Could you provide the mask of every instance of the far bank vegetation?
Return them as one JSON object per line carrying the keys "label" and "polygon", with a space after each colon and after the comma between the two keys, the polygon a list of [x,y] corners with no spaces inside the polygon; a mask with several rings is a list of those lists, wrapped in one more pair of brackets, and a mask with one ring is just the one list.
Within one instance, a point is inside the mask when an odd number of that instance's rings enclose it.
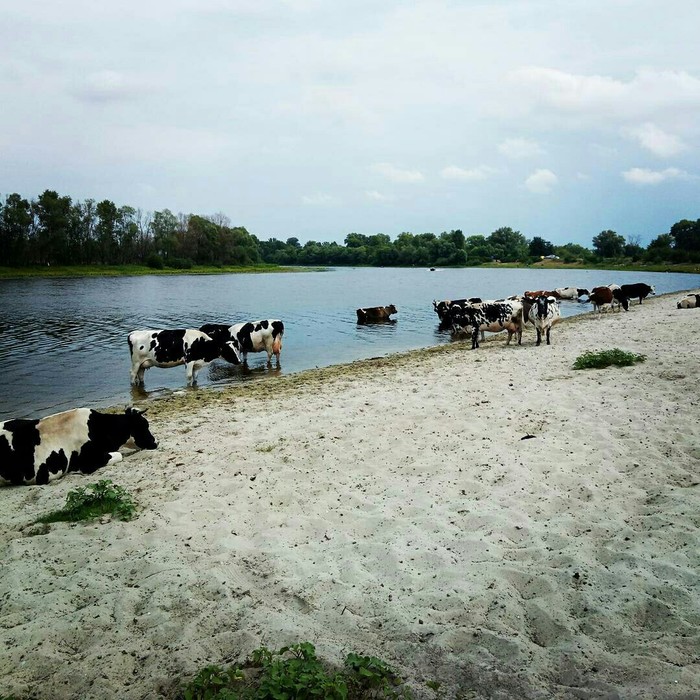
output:
{"label": "far bank vegetation", "polygon": [[175,214],[168,210],[149,212],[108,201],[75,201],[52,190],[47,190],[31,201],[14,192],[0,199],[0,268],[14,269],[31,268],[36,270],[53,266],[91,266],[101,268],[124,266],[140,266],[153,270],[190,270],[204,266],[209,269],[237,267],[246,268],[273,266],[413,266],[432,267],[494,265],[572,265],[582,267],[603,267],[632,266],[650,270],[672,265],[686,271],[698,271],[700,263],[700,220],[681,220],[654,238],[645,249],[640,243],[641,236],[630,235],[626,238],[610,229],[593,236],[591,248],[573,243],[558,246],[537,235],[530,238],[509,227],[502,227],[488,234],[465,235],[459,228],[438,234],[402,232],[392,240],[388,234],[347,233],[343,243],[309,241],[302,245],[297,237],[260,239],[243,226],[233,225],[226,215]]}

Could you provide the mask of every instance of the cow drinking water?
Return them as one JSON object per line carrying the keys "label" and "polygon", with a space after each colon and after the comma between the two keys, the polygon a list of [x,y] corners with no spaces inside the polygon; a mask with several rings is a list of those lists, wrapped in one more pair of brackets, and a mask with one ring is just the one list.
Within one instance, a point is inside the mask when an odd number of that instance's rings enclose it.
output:
{"label": "cow drinking water", "polygon": [[131,360],[131,384],[144,385],[144,371],[151,367],[160,367],[164,368],[185,365],[188,384],[196,384],[196,375],[199,370],[214,360],[221,358],[233,364],[240,364],[240,352],[235,342],[214,339],[199,330],[187,329],[177,329],[175,330],[142,330],[130,332],[128,338]]}
{"label": "cow drinking water", "polygon": [[206,324],[200,327],[200,331],[208,334],[220,342],[229,343],[234,343],[239,350],[243,365],[247,364],[247,353],[266,351],[268,358],[268,366],[271,365],[272,356],[275,356],[279,367],[284,331],[284,323],[278,319],[268,319],[251,322],[238,323],[230,326],[223,324]]}
{"label": "cow drinking water", "polygon": [[123,414],[109,414],[86,408],[79,408],[51,415],[41,419],[14,419],[0,424],[0,483],[21,484],[47,484],[50,480],[59,478],[68,472],[92,473],[100,468],[121,461],[122,455],[118,450],[132,441],[141,449],[155,449],[157,444],[149,429],[148,421],[138,409],[128,407]]}

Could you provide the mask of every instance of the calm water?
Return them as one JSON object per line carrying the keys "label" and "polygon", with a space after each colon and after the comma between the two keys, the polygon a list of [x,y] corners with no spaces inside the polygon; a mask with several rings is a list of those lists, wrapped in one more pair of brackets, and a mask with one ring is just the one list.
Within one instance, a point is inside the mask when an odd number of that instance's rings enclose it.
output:
{"label": "calm water", "polygon": [[[431,300],[472,296],[497,298],[531,289],[571,286],[590,288],[600,284],[642,282],[656,285],[657,293],[700,287],[700,275],[661,273],[627,273],[600,271],[459,269],[455,270],[340,268],[324,272],[198,276],[194,275],[69,279],[0,280],[0,361],[3,372],[0,387],[0,420],[16,417],[36,417],[78,406],[105,407],[185,387],[185,367],[148,370],[145,375],[146,390],[132,390],[129,383],[129,356],[126,338],[131,329],[197,327],[206,322],[228,323],[278,317],[286,323],[280,371],[267,369],[265,353],[249,355],[249,371],[218,361],[199,372],[199,387],[216,386],[271,377],[307,369],[450,342],[450,333],[439,331]],[[398,310],[395,323],[366,326],[356,324],[356,307],[395,304]],[[564,316],[589,311],[590,305],[562,302]]]}

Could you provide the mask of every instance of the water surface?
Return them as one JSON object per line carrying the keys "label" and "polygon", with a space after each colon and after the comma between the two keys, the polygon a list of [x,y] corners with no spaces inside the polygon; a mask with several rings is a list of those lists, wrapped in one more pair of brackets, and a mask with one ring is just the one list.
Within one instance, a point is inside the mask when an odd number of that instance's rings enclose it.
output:
{"label": "water surface", "polygon": [[[268,318],[281,318],[285,324],[281,369],[267,369],[265,353],[249,355],[249,370],[218,361],[198,373],[199,387],[217,386],[277,376],[303,370],[451,342],[450,333],[439,331],[431,300],[467,297],[498,298],[532,289],[550,289],[563,286],[590,287],[602,284],[644,281],[656,286],[658,294],[700,287],[700,275],[574,270],[506,269],[455,269],[337,268],[319,272],[1,280],[0,285],[0,361],[3,371],[0,393],[0,421],[15,417],[36,417],[78,406],[102,407],[128,403],[145,395],[130,388],[127,334],[134,329],[198,327],[207,322],[227,323]],[[146,395],[159,395],[185,386],[185,368],[151,369],[145,373]],[[356,307],[396,304],[396,323],[361,326],[356,323]],[[564,316],[591,310],[589,305],[561,302]]]}

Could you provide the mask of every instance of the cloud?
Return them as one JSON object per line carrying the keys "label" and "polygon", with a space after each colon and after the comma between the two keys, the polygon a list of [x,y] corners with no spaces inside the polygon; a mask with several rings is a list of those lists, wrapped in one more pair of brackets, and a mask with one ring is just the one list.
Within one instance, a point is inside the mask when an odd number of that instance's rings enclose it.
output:
{"label": "cloud", "polygon": [[519,138],[505,139],[498,147],[499,152],[509,158],[516,159],[521,159],[528,158],[546,153],[537,142],[531,140]]}
{"label": "cloud", "polygon": [[337,198],[327,194],[318,192],[311,195],[302,196],[302,202],[304,205],[315,206],[332,206],[338,203]]}
{"label": "cloud", "polygon": [[531,192],[539,194],[548,194],[551,190],[558,182],[557,176],[549,169],[538,169],[531,174],[525,181],[524,186]]}
{"label": "cloud", "polygon": [[147,86],[116,71],[105,70],[88,74],[82,82],[74,87],[73,94],[80,99],[89,102],[111,102],[135,99],[143,94],[147,94],[150,90]]}
{"label": "cloud", "polygon": [[375,190],[370,191],[366,191],[365,194],[367,198],[374,201],[383,202],[387,202],[394,201],[396,198],[392,195],[387,195]]}
{"label": "cloud", "polygon": [[674,167],[670,167],[660,171],[655,171],[644,168],[632,168],[622,173],[623,178],[628,182],[633,184],[642,186],[651,185],[656,185],[668,180],[687,179],[691,176],[686,172]]}
{"label": "cloud", "polygon": [[425,178],[421,172],[417,170],[402,169],[388,163],[378,163],[371,166],[372,170],[393,182],[400,183],[414,183],[423,182]]}
{"label": "cloud", "polygon": [[472,182],[485,180],[496,174],[498,169],[487,166],[479,166],[469,169],[465,169],[455,166],[448,166],[441,171],[441,177],[444,179],[466,181]]}
{"label": "cloud", "polygon": [[660,157],[667,157],[675,155],[684,150],[685,146],[681,139],[674,135],[665,132],[654,124],[648,122],[637,127],[630,128],[625,131],[626,135],[638,141],[643,148]]}
{"label": "cloud", "polygon": [[651,115],[659,112],[672,113],[679,109],[700,106],[700,80],[684,71],[666,71],[638,70],[630,81],[625,81],[602,75],[578,75],[554,69],[533,66],[516,69],[509,74],[510,79],[522,90],[524,100],[566,113],[584,115],[598,119],[614,117],[625,119],[638,119],[640,115]]}

